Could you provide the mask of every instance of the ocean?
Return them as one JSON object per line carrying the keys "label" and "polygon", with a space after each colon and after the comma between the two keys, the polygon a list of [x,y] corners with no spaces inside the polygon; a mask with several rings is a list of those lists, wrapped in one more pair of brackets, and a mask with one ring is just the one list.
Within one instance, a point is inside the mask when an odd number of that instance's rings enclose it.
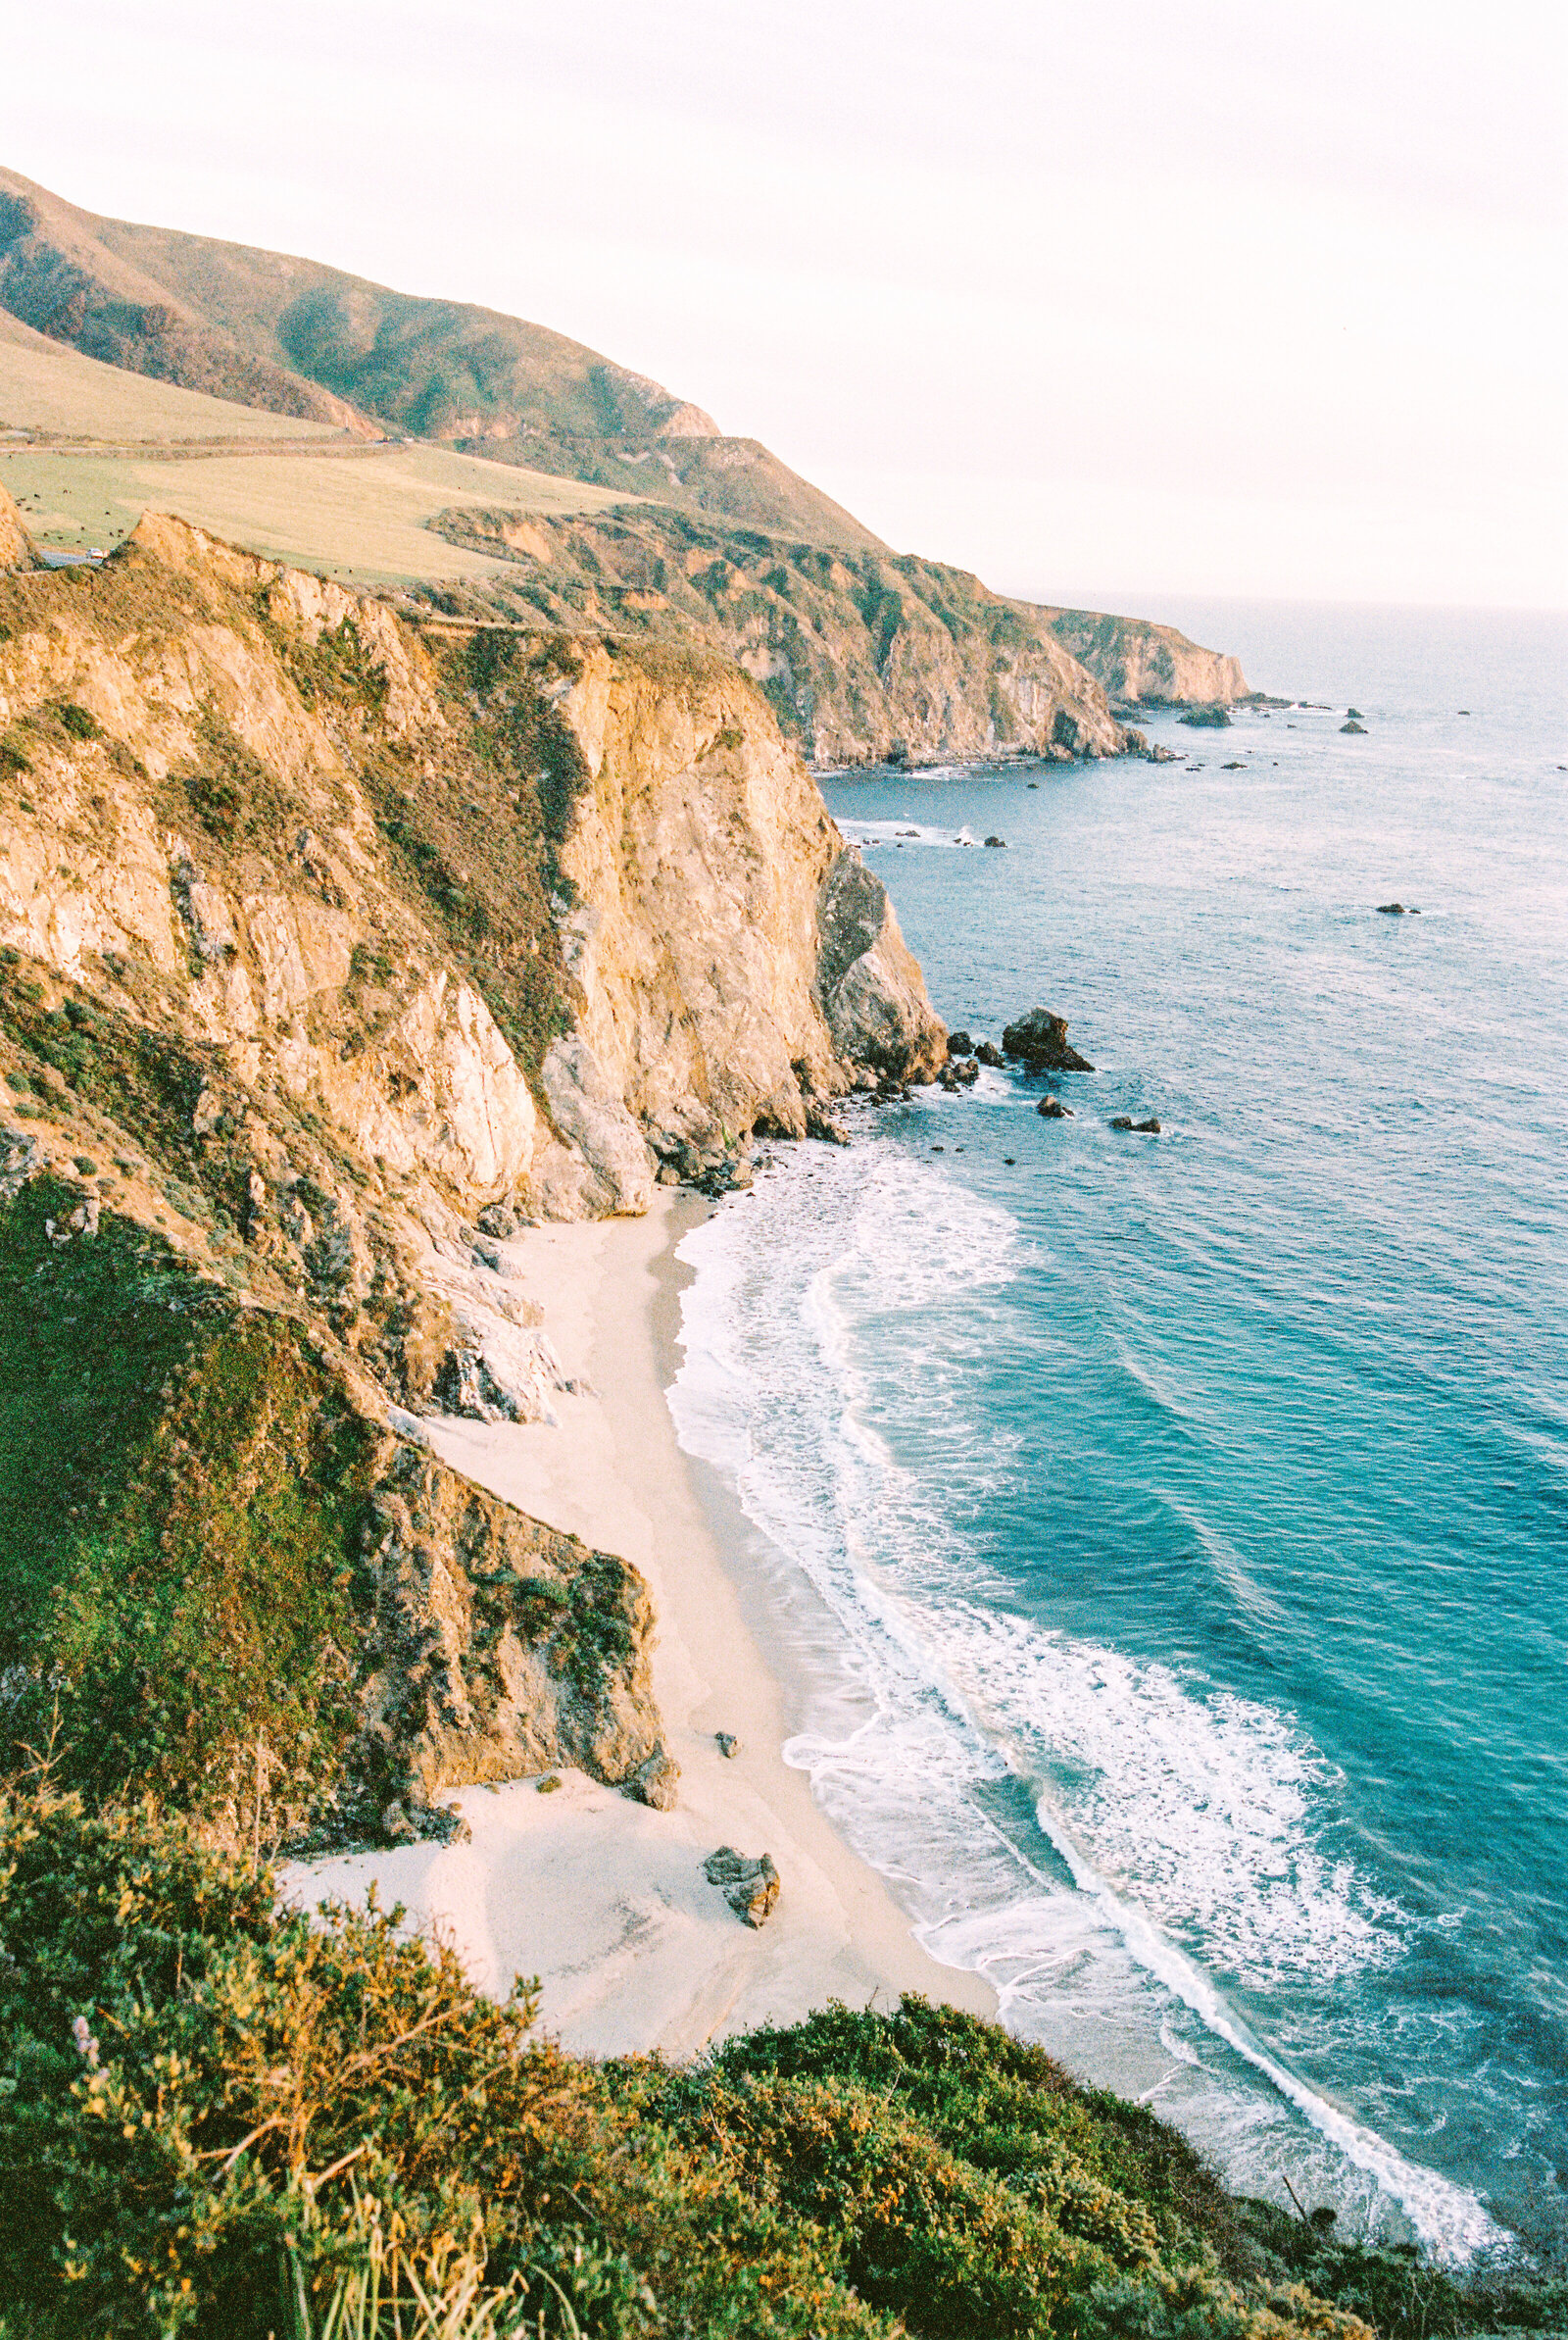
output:
{"label": "ocean", "polygon": [[[988,1976],[1009,2027],[1178,2122],[1241,2190],[1336,2208],[1343,2232],[1417,2241],[1450,2262],[1519,2247],[1559,2260],[1568,2246],[1568,624],[1515,614],[1227,607],[1169,612],[1241,656],[1252,685],[1306,704],[1240,711],[1227,731],[1145,722],[1182,759],[832,778],[829,808],[885,881],[943,1019],[984,1036],[1038,1003],[1065,1016],[1093,1075],[984,1070],[973,1092],[852,1114],[854,1144],[776,1146],[757,1184],[685,1238],[684,1364],[670,1396],[682,1444],[729,1476],[749,1518],[799,1716],[787,1753],[848,1839],[887,1876],[936,1957]],[[1112,1116],[1152,1114],[1159,1136],[1113,1132]],[[1049,1085],[1073,1118],[1038,1117]]]}

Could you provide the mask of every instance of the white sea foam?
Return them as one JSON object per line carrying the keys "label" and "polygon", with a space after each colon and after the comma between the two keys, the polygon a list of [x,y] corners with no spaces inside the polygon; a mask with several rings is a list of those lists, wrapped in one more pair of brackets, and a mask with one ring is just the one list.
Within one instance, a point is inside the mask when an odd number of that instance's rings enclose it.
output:
{"label": "white sea foam", "polygon": [[955,1525],[939,1485],[897,1461],[901,1432],[960,1440],[970,1488],[1006,1469],[990,1427],[963,1412],[967,1369],[995,1335],[990,1314],[1019,1263],[1015,1224],[894,1144],[875,1138],[847,1153],[810,1145],[685,1239],[681,1253],[699,1271],[683,1300],[684,1364],[669,1396],[682,1445],[732,1472],[747,1513],[808,1580],[834,1622],[841,1681],[857,1719],[800,1733],[785,1752],[852,1841],[895,1882],[934,1956],[986,1974],[1011,2026],[1162,2106],[1226,2153],[1238,2182],[1266,2185],[1281,2166],[1303,2169],[1300,2116],[1324,2142],[1317,2182],[1377,2219],[1392,2199],[1426,2245],[1451,2259],[1499,2248],[1505,2239],[1475,2195],[1417,2166],[1300,2078],[1234,2011],[1224,1988],[1265,1992],[1292,1977],[1331,1991],[1400,1957],[1408,1928],[1401,1913],[1324,1848],[1336,1777],[1289,1715],[1020,1618]]}

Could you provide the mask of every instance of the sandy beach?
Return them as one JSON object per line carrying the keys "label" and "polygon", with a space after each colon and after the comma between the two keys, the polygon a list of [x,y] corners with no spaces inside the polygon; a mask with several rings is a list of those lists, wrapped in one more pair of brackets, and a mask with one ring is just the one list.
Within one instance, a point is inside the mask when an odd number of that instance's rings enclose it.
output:
{"label": "sandy beach", "polygon": [[[593,1393],[561,1396],[559,1427],[436,1419],[425,1426],[447,1463],[528,1513],[629,1559],[649,1580],[659,1620],[654,1674],[669,1746],[682,1769],[678,1810],[656,1813],[571,1770],[546,1795],[530,1780],[464,1791],[455,1799],[472,1830],[468,1844],[413,1846],[291,1867],[284,1882],[299,1899],[362,1898],[369,1882],[453,1941],[483,1987],[504,1993],[516,1973],[540,1977],[543,2026],[578,2053],[610,2054],[657,2048],[680,2058],[731,2030],[797,2017],[831,1999],[887,2005],[907,1989],[993,2015],[996,1998],[975,1974],[938,1964],[921,1949],[883,1880],[844,1845],[781,1752],[790,1730],[787,1673],[763,1655],[767,1611],[744,1576],[739,1527],[679,1450],[664,1394],[678,1361],[678,1240],[709,1207],[661,1189],[647,1218],[532,1228],[507,1248],[520,1287],[539,1302],[565,1370]],[[761,1932],[744,1925],[702,1872],[705,1857],[726,1843],[751,1857],[769,1852],[783,1878],[778,1909]],[[720,1730],[739,1738],[740,1754],[726,1760],[714,1739]]]}

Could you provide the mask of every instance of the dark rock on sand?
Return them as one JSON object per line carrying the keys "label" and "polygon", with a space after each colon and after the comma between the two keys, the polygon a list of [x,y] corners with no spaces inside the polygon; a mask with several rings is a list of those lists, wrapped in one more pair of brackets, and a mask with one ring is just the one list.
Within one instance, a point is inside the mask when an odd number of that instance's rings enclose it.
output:
{"label": "dark rock on sand", "polygon": [[740,1742],[737,1735],[721,1730],[714,1733],[714,1738],[719,1752],[725,1759],[734,1759],[740,1754]]}
{"label": "dark rock on sand", "polygon": [[780,1890],[780,1877],[771,1857],[765,1854],[753,1862],[726,1845],[708,1857],[703,1867],[708,1880],[722,1890],[730,1907],[748,1925],[759,1929],[774,1910]]}
{"label": "dark rock on sand", "polygon": [[1004,1056],[1020,1061],[1030,1070],[1058,1070],[1093,1071],[1093,1065],[1066,1042],[1067,1021],[1038,1006],[1004,1028],[1002,1045]]}

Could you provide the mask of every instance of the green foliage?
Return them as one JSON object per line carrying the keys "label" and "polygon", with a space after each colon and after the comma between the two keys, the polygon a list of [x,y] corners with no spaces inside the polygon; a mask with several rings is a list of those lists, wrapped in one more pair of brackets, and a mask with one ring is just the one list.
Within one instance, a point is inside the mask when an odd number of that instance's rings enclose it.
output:
{"label": "green foliage", "polygon": [[391,2330],[449,2340],[527,2333],[544,2340],[1368,2340],[1464,2332],[1561,2329],[1561,2295],[1540,2286],[1470,2295],[1402,2255],[1339,2248],[1319,2229],[1227,2198],[1186,2146],[1143,2108],[1076,2088],[1049,2059],[976,2019],[912,1999],[891,2017],[833,2008],[802,2024],[733,2039],[698,2066],[580,2065],[533,2034],[533,1986],[498,2006],[473,1991],[451,1950],[409,1937],[396,1911],[329,1907],[314,1920],[275,1906],[270,1881],[144,1810],[86,1815],[77,1800],[35,1786],[0,1798],[0,2289],[17,2328],[62,2340],[210,2332],[230,2340],[367,2340]]}
{"label": "green foliage", "polygon": [[85,709],[74,703],[60,703],[55,711],[58,721],[69,736],[77,741],[93,740],[101,737],[101,729],[95,718]]}
{"label": "green foliage", "polygon": [[35,1180],[0,1221],[0,1667],[15,1668],[3,1727],[13,1746],[54,1736],[59,1776],[99,1796],[132,1787],[270,1839],[302,1824],[331,1789],[341,1750],[352,1731],[353,1575],[366,1491],[368,1435],[312,1363],[297,1325],[260,1313],[243,1313],[123,1221],[106,1220],[98,1236],[51,1240],[79,1197],[50,1180]]}

